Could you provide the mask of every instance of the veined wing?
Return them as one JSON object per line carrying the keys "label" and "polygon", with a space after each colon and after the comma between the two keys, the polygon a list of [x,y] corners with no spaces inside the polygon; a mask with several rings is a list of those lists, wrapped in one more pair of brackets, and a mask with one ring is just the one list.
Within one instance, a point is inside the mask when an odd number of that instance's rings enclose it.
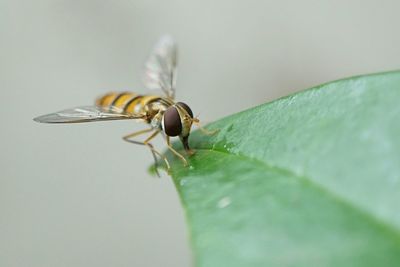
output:
{"label": "veined wing", "polygon": [[83,122],[102,121],[111,120],[134,119],[144,119],[146,115],[140,114],[129,114],[123,113],[119,110],[113,109],[107,110],[101,107],[93,106],[83,106],[69,109],[68,109],[53,113],[48,114],[34,118],[35,121],[43,123],[78,123]]}
{"label": "veined wing", "polygon": [[175,90],[177,70],[177,46],[171,36],[165,35],[158,41],[148,59],[145,64],[144,83],[145,86],[150,89],[159,89],[163,90],[165,94],[169,97],[173,99],[175,96]]}

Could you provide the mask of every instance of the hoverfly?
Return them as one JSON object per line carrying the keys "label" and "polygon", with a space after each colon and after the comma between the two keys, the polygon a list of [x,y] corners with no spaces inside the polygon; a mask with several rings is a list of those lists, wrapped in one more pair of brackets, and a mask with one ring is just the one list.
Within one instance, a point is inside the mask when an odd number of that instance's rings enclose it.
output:
{"label": "hoverfly", "polygon": [[[166,141],[168,149],[180,159],[186,167],[188,163],[184,156],[182,155],[171,146],[170,137],[179,137],[187,154],[191,155],[195,152],[190,149],[188,140],[192,125],[192,123],[200,127],[198,128],[206,134],[213,134],[200,126],[198,118],[194,117],[192,111],[188,105],[182,102],[175,102],[175,95],[177,68],[177,46],[173,39],[169,36],[163,36],[156,44],[152,52],[145,63],[144,76],[144,85],[149,89],[159,89],[165,94],[164,96],[152,95],[142,95],[131,92],[114,92],[106,94],[97,99],[94,106],[84,106],[68,109],[34,118],[35,121],[43,123],[76,123],[98,121],[131,119],[143,121],[150,125],[150,128],[129,134],[123,137],[123,140],[135,144],[148,146],[154,158],[157,175],[159,176],[157,161],[157,155],[164,161],[169,173],[170,165],[166,157],[156,150],[150,142],[154,138],[161,133]],[[147,133],[151,134],[143,141],[134,140],[135,137]]]}

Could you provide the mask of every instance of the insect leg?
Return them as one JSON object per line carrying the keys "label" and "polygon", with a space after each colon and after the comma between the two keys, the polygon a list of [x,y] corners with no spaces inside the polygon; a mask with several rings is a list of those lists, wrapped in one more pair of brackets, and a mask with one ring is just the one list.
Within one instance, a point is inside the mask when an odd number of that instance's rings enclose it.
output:
{"label": "insect leg", "polygon": [[152,153],[155,162],[156,172],[159,177],[160,177],[160,175],[158,171],[158,164],[156,155],[160,156],[164,161],[167,167],[167,171],[169,172],[170,168],[169,162],[168,161],[165,156],[164,156],[154,148],[152,144],[148,142],[155,137],[159,132],[160,131],[155,131],[151,136],[144,141],[143,142],[130,139],[136,136],[150,132],[154,130],[154,129],[149,128],[151,129],[147,129],[143,130],[124,136],[123,139],[128,142],[135,144],[141,145],[145,145],[149,147]]}
{"label": "insect leg", "polygon": [[155,131],[151,136],[146,139],[143,143],[151,148],[152,151],[161,157],[164,161],[167,167],[167,170],[169,174],[170,169],[170,165],[166,157],[156,150],[151,143],[148,142],[153,139],[155,137],[161,132],[159,131]]}
{"label": "insect leg", "polygon": [[170,143],[170,139],[169,136],[166,136],[166,140],[168,148],[172,151],[170,152],[172,152],[181,159],[184,165],[185,166],[189,165],[188,164],[186,159],[172,147]]}
{"label": "insect leg", "polygon": [[199,119],[195,118],[194,117],[193,122],[197,127],[198,125],[198,127],[203,134],[211,136],[212,135],[216,134],[219,130],[219,129],[214,130],[210,131],[202,127],[200,123]]}
{"label": "insect leg", "polygon": [[132,140],[129,140],[129,139],[139,135],[153,131],[153,129],[151,128],[147,129],[146,129],[136,132],[132,133],[123,137],[124,140],[129,142]]}
{"label": "insect leg", "polygon": [[[154,129],[151,128],[149,129],[142,130],[128,135],[127,135],[123,137],[123,141],[124,140],[131,143],[141,145],[146,145],[142,142],[133,140],[130,139],[136,136],[150,132]],[[158,167],[157,158],[155,153],[151,148],[151,153],[152,153],[155,164],[156,170],[157,175],[160,177],[160,175],[158,171]]]}

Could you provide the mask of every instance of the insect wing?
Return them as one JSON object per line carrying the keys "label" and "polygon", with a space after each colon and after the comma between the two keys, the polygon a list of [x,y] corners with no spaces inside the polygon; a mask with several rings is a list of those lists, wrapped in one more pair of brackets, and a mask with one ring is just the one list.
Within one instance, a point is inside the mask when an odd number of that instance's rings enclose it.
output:
{"label": "insect wing", "polygon": [[43,123],[78,123],[83,122],[102,121],[111,120],[134,119],[143,119],[145,115],[136,115],[121,113],[121,111],[113,109],[109,110],[106,110],[103,108],[95,106],[83,106],[70,109],[63,110],[58,112],[52,113],[34,118],[35,121]]}
{"label": "insect wing", "polygon": [[172,37],[166,35],[161,38],[157,43],[145,64],[144,83],[145,86],[150,89],[159,89],[163,90],[166,95],[171,98],[174,98],[175,94],[175,89],[177,70],[177,46]]}

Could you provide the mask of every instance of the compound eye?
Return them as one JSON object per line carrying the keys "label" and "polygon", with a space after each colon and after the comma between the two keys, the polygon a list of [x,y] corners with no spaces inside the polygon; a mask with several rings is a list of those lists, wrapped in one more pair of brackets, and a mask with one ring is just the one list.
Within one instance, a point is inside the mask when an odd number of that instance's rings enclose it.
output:
{"label": "compound eye", "polygon": [[178,105],[184,109],[185,109],[185,111],[189,114],[192,119],[193,117],[193,113],[192,111],[188,105],[182,102],[178,102],[177,105]]}
{"label": "compound eye", "polygon": [[182,125],[180,116],[178,111],[174,106],[170,106],[165,112],[163,118],[163,125],[164,131],[167,135],[172,137],[180,135],[182,131]]}

